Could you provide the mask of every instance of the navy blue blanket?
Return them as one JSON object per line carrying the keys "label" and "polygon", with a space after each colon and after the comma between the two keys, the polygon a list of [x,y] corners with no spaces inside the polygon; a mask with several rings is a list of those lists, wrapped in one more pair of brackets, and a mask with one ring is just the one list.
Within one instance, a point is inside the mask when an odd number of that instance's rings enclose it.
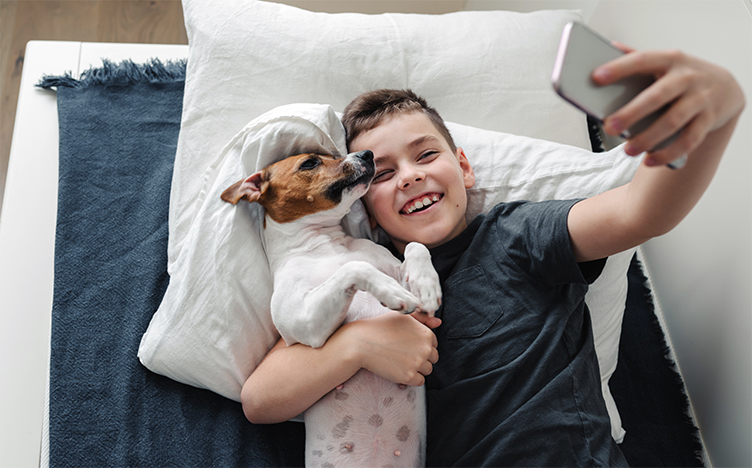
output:
{"label": "navy blue blanket", "polygon": [[139,342],[168,285],[167,265],[168,206],[172,172],[181,115],[185,64],[172,64],[171,73],[154,73],[155,66],[145,67],[142,75],[130,65],[126,74],[121,67],[79,82],[63,78],[45,80],[45,86],[57,86],[60,129],[60,179],[55,256],[55,284],[52,320],[50,394],[50,466],[96,467],[137,466],[273,466],[302,465],[304,426],[294,423],[255,427],[245,419],[240,405],[213,393],[183,385],[145,370],[137,358]]}
{"label": "navy blue blanket", "polygon": [[[65,77],[46,77],[41,86],[57,88],[60,129],[60,178],[55,257],[55,284],[52,322],[50,384],[50,466],[228,466],[302,466],[304,433],[302,423],[257,426],[245,421],[240,405],[213,393],[183,385],[144,369],[136,358],[140,340],[160,302],[169,281],[166,268],[168,202],[174,156],[180,123],[185,69],[185,63],[163,65],[157,62],[142,66],[126,63],[88,72],[80,81]],[[665,348],[638,264],[630,270],[630,300],[624,323],[620,361],[611,386],[628,434],[622,448],[631,464],[639,466],[698,466],[696,430],[684,416],[686,402],[680,380],[665,358]]]}

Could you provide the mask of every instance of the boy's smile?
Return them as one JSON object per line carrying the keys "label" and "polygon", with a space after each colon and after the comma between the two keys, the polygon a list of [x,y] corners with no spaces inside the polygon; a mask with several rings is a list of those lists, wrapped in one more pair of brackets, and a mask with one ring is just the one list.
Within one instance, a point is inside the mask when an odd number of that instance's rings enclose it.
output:
{"label": "boy's smile", "polygon": [[475,179],[473,171],[462,149],[452,150],[428,117],[421,112],[397,115],[387,119],[374,128],[361,134],[351,142],[350,150],[370,149],[374,154],[376,173],[370,189],[363,199],[372,219],[372,224],[377,223],[385,230],[398,250],[402,251],[407,243],[417,241],[431,248],[440,245],[454,237],[465,229],[466,189],[473,186]]}
{"label": "boy's smile", "polygon": [[440,201],[443,195],[436,193],[433,194],[428,194],[417,197],[413,200],[409,202],[405,206],[400,212],[405,215],[409,215],[418,211],[422,211],[426,210],[434,204]]}

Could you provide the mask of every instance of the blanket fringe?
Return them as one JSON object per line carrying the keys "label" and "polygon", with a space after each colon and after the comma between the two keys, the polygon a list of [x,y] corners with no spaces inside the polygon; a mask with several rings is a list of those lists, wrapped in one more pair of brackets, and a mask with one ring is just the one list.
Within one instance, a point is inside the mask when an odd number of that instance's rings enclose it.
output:
{"label": "blanket fringe", "polygon": [[126,86],[141,83],[165,83],[185,80],[187,60],[170,61],[164,62],[154,58],[143,64],[137,64],[130,60],[125,60],[118,64],[103,58],[103,67],[91,68],[83,72],[77,80],[70,71],[61,76],[56,76],[44,75],[37,86],[44,89],[49,89],[62,87],[75,88],[84,88],[92,86]]}
{"label": "blanket fringe", "polygon": [[[665,332],[656,313],[652,315],[652,325],[656,335],[660,337],[663,356],[667,363],[673,378],[673,382],[676,392],[682,394],[683,423],[685,428],[691,428],[689,435],[691,439],[692,450],[698,467],[705,466],[703,454],[704,450],[699,430],[690,414],[690,403],[685,384],[683,378],[680,373],[677,363],[672,359],[672,352],[666,338]],[[656,312],[656,306],[652,292],[652,285],[649,279],[645,273],[645,267],[639,259],[635,256],[633,262],[643,276],[643,294],[647,303],[652,310]]]}

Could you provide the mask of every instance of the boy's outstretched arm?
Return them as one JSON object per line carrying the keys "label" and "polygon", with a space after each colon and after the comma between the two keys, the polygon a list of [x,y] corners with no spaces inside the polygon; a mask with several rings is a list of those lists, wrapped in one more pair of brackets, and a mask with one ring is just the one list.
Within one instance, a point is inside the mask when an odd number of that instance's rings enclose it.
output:
{"label": "boy's outstretched arm", "polygon": [[430,330],[440,324],[440,319],[417,313],[410,316],[391,311],[375,318],[354,321],[339,328],[320,349],[298,344],[288,347],[282,339],[278,342],[247,380],[242,389],[241,398],[245,415],[252,423],[276,423],[288,420],[302,413],[326,394],[364,368],[384,378],[399,383],[416,386],[424,384],[424,376],[430,374],[438,358],[436,335]]}
{"label": "boy's outstretched arm", "polygon": [[[744,95],[733,77],[724,69],[677,51],[634,52],[627,54],[595,70],[592,78],[601,84],[607,84],[632,74],[651,74],[657,77],[656,82],[632,101],[606,119],[603,127],[608,133],[617,135],[640,119],[669,103],[671,108],[648,129],[628,141],[625,147],[627,154],[634,156],[648,150],[684,127],[679,138],[663,150],[648,153],[632,181],[628,184],[580,202],[573,207],[567,220],[574,252],[578,262],[606,257],[638,245],[652,238],[669,232],[691,211],[707,188],[715,173],[745,103]],[[682,170],[671,170],[665,165],[685,154],[689,156],[687,164]]]}

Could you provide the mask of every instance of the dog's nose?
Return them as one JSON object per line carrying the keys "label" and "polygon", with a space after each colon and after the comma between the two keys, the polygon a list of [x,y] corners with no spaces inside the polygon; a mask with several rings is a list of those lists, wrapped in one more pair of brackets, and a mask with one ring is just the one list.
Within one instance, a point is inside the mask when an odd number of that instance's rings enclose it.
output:
{"label": "dog's nose", "polygon": [[353,154],[353,156],[368,162],[373,161],[374,156],[371,150],[364,150]]}

